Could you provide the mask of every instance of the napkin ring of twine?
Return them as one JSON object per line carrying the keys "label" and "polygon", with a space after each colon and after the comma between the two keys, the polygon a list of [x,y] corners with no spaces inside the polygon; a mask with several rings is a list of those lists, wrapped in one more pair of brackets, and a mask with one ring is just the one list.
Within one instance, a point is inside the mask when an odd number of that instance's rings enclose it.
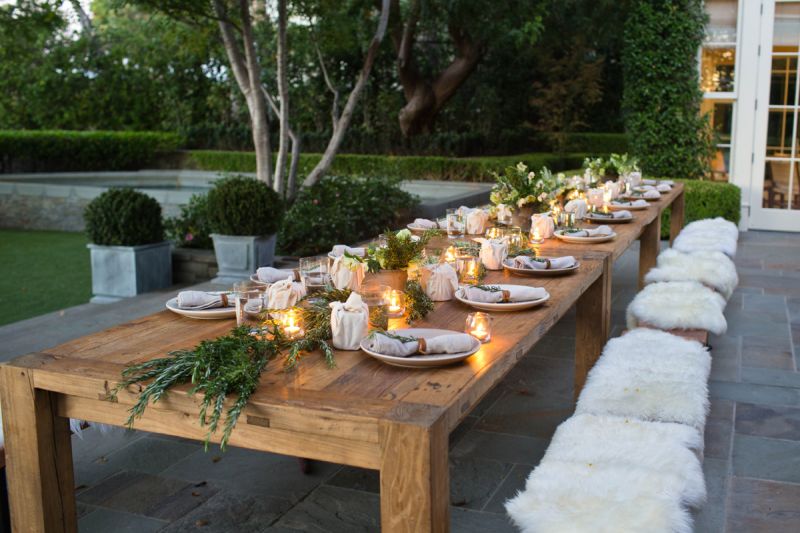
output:
{"label": "napkin ring of twine", "polygon": [[418,338],[417,340],[418,344],[418,348],[417,351],[421,354],[426,354],[427,348],[426,342],[424,338]]}
{"label": "napkin ring of twine", "polygon": [[551,261],[549,258],[545,258],[544,261],[545,265],[545,269],[551,269]]}
{"label": "napkin ring of twine", "polygon": [[229,306],[229,302],[228,295],[224,293],[220,293],[219,295],[221,300],[222,306],[223,307],[227,307]]}
{"label": "napkin ring of twine", "polygon": [[507,303],[510,301],[510,291],[508,290],[503,290],[501,291],[502,295],[502,302]]}
{"label": "napkin ring of twine", "polygon": [[294,282],[300,282],[301,280],[299,269],[293,269],[292,273]]}

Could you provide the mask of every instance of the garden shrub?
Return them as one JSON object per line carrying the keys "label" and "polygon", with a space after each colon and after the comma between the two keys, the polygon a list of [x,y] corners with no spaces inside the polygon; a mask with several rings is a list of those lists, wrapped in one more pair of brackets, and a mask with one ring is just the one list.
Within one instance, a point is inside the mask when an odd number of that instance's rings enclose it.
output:
{"label": "garden shrub", "polygon": [[208,227],[213,233],[242,236],[262,236],[275,234],[280,227],[284,211],[283,201],[277,193],[263,182],[249,177],[233,176],[216,181],[207,196],[207,205]]}
{"label": "garden shrub", "polygon": [[172,133],[150,132],[70,131],[0,130],[0,172],[74,171],[117,170],[130,170],[142,168],[151,163],[158,155],[178,149],[181,143],[180,137]]}
{"label": "garden shrub", "polygon": [[162,220],[161,207],[157,200],[143,193],[127,188],[107,190],[92,200],[87,206],[84,212],[87,235],[93,244],[111,246],[134,246],[160,242],[164,241],[164,231]]}
{"label": "garden shrub", "polygon": [[211,231],[208,219],[208,203],[206,194],[194,194],[187,205],[181,207],[181,214],[176,217],[167,219],[164,221],[167,238],[172,241],[178,246],[186,248],[213,249],[213,245],[210,235]]}
{"label": "garden shrub", "polygon": [[633,0],[628,9],[629,14],[625,24],[622,61],[624,74],[623,104],[626,130],[630,140],[630,151],[640,159],[643,171],[650,175],[667,175],[685,178],[700,178],[705,175],[712,147],[712,140],[707,118],[699,114],[701,99],[698,77],[697,52],[703,40],[705,17],[702,0]]}
{"label": "garden shrub", "polygon": [[417,203],[417,199],[399,188],[398,180],[374,178],[336,177],[329,176],[311,187],[302,189],[288,212],[278,238],[278,248],[281,253],[300,256],[320,253],[329,250],[336,243],[355,243],[375,236],[386,227],[394,227],[407,216],[410,209]]}
{"label": "garden shrub", "polygon": [[[722,217],[738,225],[741,213],[741,189],[734,184],[699,180],[677,179],[684,184],[685,210],[684,216],[685,224],[697,220],[709,218]],[[661,223],[661,230],[662,238],[669,238],[670,210],[663,211]]]}

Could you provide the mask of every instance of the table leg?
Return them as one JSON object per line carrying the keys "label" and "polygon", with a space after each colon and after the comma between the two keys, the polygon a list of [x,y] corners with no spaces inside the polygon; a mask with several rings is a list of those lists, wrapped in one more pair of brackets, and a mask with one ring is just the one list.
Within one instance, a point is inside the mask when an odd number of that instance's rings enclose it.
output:
{"label": "table leg", "polygon": [[579,298],[576,303],[576,337],[574,383],[574,393],[576,400],[586,381],[588,373],[599,357],[610,333],[611,323],[611,289],[612,266],[611,255],[606,257],[602,274]]}
{"label": "table leg", "polygon": [[660,236],[661,228],[660,224],[661,216],[656,216],[653,221],[644,227],[642,235],[640,237],[639,274],[638,279],[638,286],[641,290],[644,286],[644,278],[648,271],[656,265],[658,255],[660,251]]}
{"label": "table leg", "polygon": [[77,531],[77,524],[69,420],[56,415],[55,406],[56,394],[34,388],[31,371],[27,368],[0,366],[0,399],[2,403],[7,477],[12,530],[41,533],[68,533]]}
{"label": "table leg", "polygon": [[442,422],[438,421],[429,427],[402,422],[386,421],[381,424],[381,434],[383,458],[380,474],[381,516],[381,532],[386,533],[421,533],[448,532],[450,527],[449,518],[450,493],[449,488],[448,435]]}
{"label": "table leg", "polygon": [[671,246],[683,227],[685,219],[685,200],[684,189],[675,198],[671,206],[670,221],[670,244]]}

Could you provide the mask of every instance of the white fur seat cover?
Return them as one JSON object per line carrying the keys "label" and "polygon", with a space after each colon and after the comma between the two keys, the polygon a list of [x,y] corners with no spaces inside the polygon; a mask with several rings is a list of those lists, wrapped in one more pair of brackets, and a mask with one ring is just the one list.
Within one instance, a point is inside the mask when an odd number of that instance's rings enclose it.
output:
{"label": "white fur seat cover", "polygon": [[732,260],[722,252],[702,250],[686,253],[673,249],[667,249],[658,256],[657,267],[650,270],[645,277],[645,283],[650,283],[674,281],[696,281],[714,289],[729,300],[738,283],[738,277],[735,266]]}
{"label": "white fur seat cover", "polygon": [[698,231],[686,233],[682,231],[675,240],[672,246],[675,249],[682,252],[692,252],[700,250],[722,252],[731,258],[735,257],[737,249],[737,241],[724,233],[707,233]]}
{"label": "white fur seat cover", "polygon": [[627,308],[627,325],[630,330],[641,324],[649,325],[662,329],[704,329],[719,336],[727,330],[727,323],[723,313],[726,302],[722,295],[695,281],[674,281],[653,283],[644,287],[636,296]]}
{"label": "white fur seat cover", "polygon": [[609,533],[632,532],[666,533],[688,533],[692,531],[692,518],[682,503],[685,485],[680,476],[627,465],[578,463],[548,459],[542,462],[528,478],[525,489],[506,503],[506,509],[515,524],[525,533]]}
{"label": "white fur seat cover", "polygon": [[721,217],[717,217],[712,219],[703,219],[692,222],[686,225],[681,231],[681,233],[702,233],[714,235],[724,235],[736,241],[739,237],[738,227],[733,223]]}

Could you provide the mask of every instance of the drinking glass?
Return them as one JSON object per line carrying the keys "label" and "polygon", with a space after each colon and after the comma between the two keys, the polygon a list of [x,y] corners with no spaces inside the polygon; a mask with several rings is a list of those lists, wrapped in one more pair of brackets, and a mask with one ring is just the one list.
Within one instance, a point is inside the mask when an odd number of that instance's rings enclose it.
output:
{"label": "drinking glass", "polygon": [[235,309],[237,322],[237,326],[248,325],[255,327],[261,323],[260,315],[265,307],[266,286],[249,280],[234,284],[233,291],[235,302]]}
{"label": "drinking glass", "polygon": [[364,283],[357,292],[361,297],[363,302],[368,306],[369,314],[369,326],[373,329],[388,330],[389,306],[389,301],[392,289],[388,286],[375,283]]}
{"label": "drinking glass", "polygon": [[449,238],[463,238],[465,229],[464,217],[459,213],[457,209],[447,209],[446,213],[447,227],[447,234]]}
{"label": "drinking glass", "polygon": [[299,270],[301,278],[309,295],[324,291],[326,287],[331,283],[330,273],[327,258],[313,257],[308,257],[299,259]]}

